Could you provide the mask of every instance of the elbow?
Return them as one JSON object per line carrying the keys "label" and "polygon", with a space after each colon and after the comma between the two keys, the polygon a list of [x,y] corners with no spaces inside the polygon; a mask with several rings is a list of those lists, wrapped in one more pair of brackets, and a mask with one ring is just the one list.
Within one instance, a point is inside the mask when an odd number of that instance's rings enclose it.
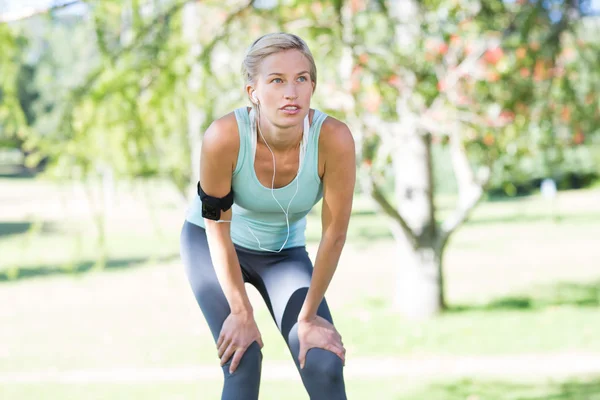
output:
{"label": "elbow", "polygon": [[229,237],[229,228],[228,224],[215,222],[217,221],[205,219],[205,229],[208,237],[217,238],[221,239]]}
{"label": "elbow", "polygon": [[212,234],[217,233],[220,229],[219,224],[215,221],[207,219],[204,219],[204,224],[207,234]]}
{"label": "elbow", "polygon": [[327,238],[333,248],[341,250],[344,246],[346,241],[347,236],[346,232],[333,232],[329,234],[328,233]]}

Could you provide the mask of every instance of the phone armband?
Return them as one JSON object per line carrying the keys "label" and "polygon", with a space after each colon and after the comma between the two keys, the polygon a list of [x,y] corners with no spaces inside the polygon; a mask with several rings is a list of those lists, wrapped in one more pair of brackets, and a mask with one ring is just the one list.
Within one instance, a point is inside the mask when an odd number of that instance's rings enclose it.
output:
{"label": "phone armband", "polygon": [[233,189],[230,190],[229,194],[222,198],[217,198],[206,194],[201,187],[199,180],[197,186],[197,192],[200,199],[202,203],[202,217],[208,219],[218,221],[221,216],[221,211],[226,211],[230,209],[233,204]]}

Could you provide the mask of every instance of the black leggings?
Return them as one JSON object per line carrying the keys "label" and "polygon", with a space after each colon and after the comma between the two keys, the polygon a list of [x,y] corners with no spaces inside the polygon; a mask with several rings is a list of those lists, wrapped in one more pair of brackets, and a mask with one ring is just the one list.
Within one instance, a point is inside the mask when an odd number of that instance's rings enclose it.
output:
{"label": "black leggings", "polygon": [[[313,266],[304,246],[281,250],[280,254],[235,247],[245,282],[252,284],[260,293],[289,348],[304,385],[311,400],[346,400],[342,361],[338,356],[328,350],[313,348],[307,352],[304,369],[300,369],[298,360],[299,346],[297,331],[297,318],[301,309],[309,287]],[[220,286],[212,264],[205,229],[186,221],[183,226],[181,234],[181,255],[192,290],[212,333],[216,344],[223,324],[230,313],[230,308]],[[222,367],[224,375],[224,384],[221,400],[249,400],[258,399],[261,371],[262,353],[257,343],[253,342],[244,354],[237,369],[233,374],[229,373],[229,362]],[[318,315],[333,323],[326,301],[324,299],[318,309]]]}

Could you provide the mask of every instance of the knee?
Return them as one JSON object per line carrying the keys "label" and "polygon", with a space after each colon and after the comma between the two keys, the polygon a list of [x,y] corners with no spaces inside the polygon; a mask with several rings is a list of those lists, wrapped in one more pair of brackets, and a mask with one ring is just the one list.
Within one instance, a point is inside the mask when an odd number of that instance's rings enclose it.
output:
{"label": "knee", "polygon": [[318,381],[319,383],[327,386],[340,384],[343,380],[343,364],[341,359],[335,354],[327,350],[319,348],[312,348],[307,352],[303,372],[304,376],[313,381]]}
{"label": "knee", "polygon": [[[241,375],[254,374],[260,371],[262,363],[263,358],[261,349],[257,342],[253,342],[246,350],[240,361],[239,365],[233,375]],[[229,375],[229,369],[232,359],[232,357],[223,367],[223,371],[227,377]]]}
{"label": "knee", "polygon": [[239,366],[246,365],[248,366],[245,368],[259,368],[262,362],[263,358],[261,348],[257,342],[253,342],[247,349],[242,358]]}

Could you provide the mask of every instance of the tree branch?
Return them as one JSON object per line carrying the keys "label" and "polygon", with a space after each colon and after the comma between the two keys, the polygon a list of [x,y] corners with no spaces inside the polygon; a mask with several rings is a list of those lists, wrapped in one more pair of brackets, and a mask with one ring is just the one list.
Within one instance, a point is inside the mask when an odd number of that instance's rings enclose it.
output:
{"label": "tree branch", "polygon": [[372,114],[368,114],[363,117],[363,124],[369,129],[376,132],[382,140],[383,146],[387,147],[388,151],[392,151],[396,146],[395,141],[395,137],[391,128],[392,123],[387,123],[381,119],[378,115]]}
{"label": "tree branch", "polygon": [[[446,87],[445,91],[448,92],[452,91],[462,76],[477,66],[477,61],[484,55],[486,50],[490,47],[490,43],[493,46],[499,44],[499,40],[494,40],[488,44],[485,40],[480,42],[474,51],[468,56],[455,68],[446,74],[443,78]],[[422,118],[429,118],[430,113],[436,113],[442,105],[444,97],[440,92],[437,96],[429,108],[422,114]]]}
{"label": "tree branch", "polygon": [[[109,62],[112,64],[124,55],[132,51],[139,46],[145,36],[155,28],[164,28],[162,21],[170,19],[170,17],[176,13],[186,4],[195,0],[185,0],[173,5],[163,13],[156,16],[152,21],[147,24],[137,33],[135,37],[129,45],[122,47],[109,56]],[[73,91],[76,97],[79,97],[88,91],[105,70],[104,66],[100,65],[96,70],[88,75],[88,79],[81,85],[75,89]]]}
{"label": "tree branch", "polygon": [[228,16],[223,24],[223,28],[221,32],[213,37],[210,43],[205,46],[202,51],[198,58],[200,60],[205,59],[212,51],[215,45],[223,39],[229,33],[229,29],[233,21],[239,17],[250,8],[253,6],[256,0],[251,0],[232,13],[228,15]]}
{"label": "tree branch", "polygon": [[[469,162],[466,150],[460,139],[456,125],[451,131],[450,149],[452,162],[459,189],[459,202],[452,214],[443,222],[437,244],[443,248],[452,233],[463,223],[467,220],[471,212],[483,196],[485,187],[489,181],[491,173],[489,166],[485,171],[485,175],[477,178]],[[486,48],[499,46],[513,29],[513,22],[500,36],[496,38],[480,47],[470,57],[465,60],[454,70],[454,74],[450,73],[446,78],[447,89],[451,89],[468,66],[472,66],[485,52]],[[565,22],[570,16],[565,11],[565,16],[551,33],[546,41],[546,45],[551,44],[551,39],[557,37],[568,26]],[[484,120],[477,115],[466,113],[458,113],[457,121],[476,123],[481,124]],[[428,114],[437,111],[441,106],[441,96],[438,96],[423,118],[428,118]],[[420,120],[422,126],[426,126],[431,129],[435,129],[435,124]]]}
{"label": "tree branch", "polygon": [[64,3],[45,7],[41,7],[37,8],[29,7],[24,8],[21,10],[13,12],[9,12],[4,14],[0,14],[0,23],[8,23],[20,21],[31,18],[38,15],[45,14],[61,9],[67,8],[74,5],[79,4],[86,4],[79,0],[74,0],[72,1],[68,1]]}
{"label": "tree branch", "polygon": [[393,219],[399,225],[414,249],[418,248],[418,239],[415,234],[406,221],[394,207],[389,203],[369,172],[367,172],[364,179],[361,180],[364,186],[363,190],[371,195],[378,205],[380,209]]}
{"label": "tree branch", "polygon": [[[501,46],[503,41],[512,33],[514,32],[514,26],[519,14],[516,12],[512,19],[506,28],[500,34],[489,39],[480,41],[472,53],[464,59],[458,66],[448,73],[444,79],[447,91],[451,91],[462,76],[473,68],[485,53],[487,49]],[[426,112],[422,114],[423,118],[427,118],[428,113],[435,113],[436,109],[440,107],[443,97],[444,96],[438,95]]]}
{"label": "tree branch", "polygon": [[456,129],[452,131],[450,144],[451,158],[459,190],[459,199],[457,207],[452,213],[443,223],[440,230],[440,235],[438,239],[438,246],[443,247],[452,233],[464,222],[467,220],[471,212],[483,196],[484,191],[484,187],[490,179],[490,171],[487,169],[484,176],[477,178],[469,162],[467,153]]}

